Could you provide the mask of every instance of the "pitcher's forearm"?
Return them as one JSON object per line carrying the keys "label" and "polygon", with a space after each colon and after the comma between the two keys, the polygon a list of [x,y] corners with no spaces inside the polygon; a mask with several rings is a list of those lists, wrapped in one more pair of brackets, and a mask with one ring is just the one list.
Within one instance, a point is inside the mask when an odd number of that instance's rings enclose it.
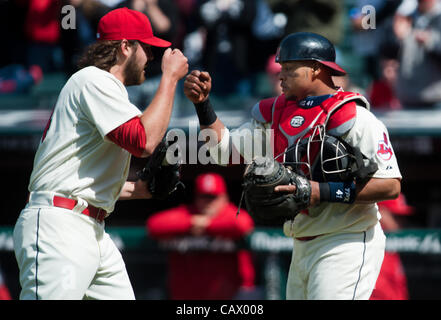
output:
{"label": "pitcher's forearm", "polygon": [[178,81],[169,77],[163,76],[156,94],[153,100],[143,113],[141,117],[141,121],[145,129],[146,135],[146,153],[151,154],[162,139],[167,130],[172,112],[175,93]]}

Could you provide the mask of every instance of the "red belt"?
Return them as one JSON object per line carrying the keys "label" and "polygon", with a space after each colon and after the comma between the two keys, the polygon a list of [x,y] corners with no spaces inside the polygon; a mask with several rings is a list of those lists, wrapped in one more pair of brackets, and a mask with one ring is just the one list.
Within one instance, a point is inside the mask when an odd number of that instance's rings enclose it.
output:
{"label": "red belt", "polygon": [[[104,209],[94,207],[89,205],[86,209],[84,209],[81,213],[93,218],[100,222],[104,221],[104,219],[107,214],[107,213]],[[63,208],[71,210],[77,205],[78,201],[73,199],[66,198],[57,196],[53,196],[53,204],[54,206]]]}

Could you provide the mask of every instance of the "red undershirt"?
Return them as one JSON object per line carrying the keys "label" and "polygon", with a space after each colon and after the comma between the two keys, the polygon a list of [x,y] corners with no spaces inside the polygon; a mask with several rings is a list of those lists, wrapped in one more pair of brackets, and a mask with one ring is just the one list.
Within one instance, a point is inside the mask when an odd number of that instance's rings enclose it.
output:
{"label": "red undershirt", "polygon": [[141,157],[144,152],[146,143],[146,136],[144,127],[139,117],[135,117],[130,120],[126,122],[107,134],[108,139],[117,145],[126,150],[136,157]]}

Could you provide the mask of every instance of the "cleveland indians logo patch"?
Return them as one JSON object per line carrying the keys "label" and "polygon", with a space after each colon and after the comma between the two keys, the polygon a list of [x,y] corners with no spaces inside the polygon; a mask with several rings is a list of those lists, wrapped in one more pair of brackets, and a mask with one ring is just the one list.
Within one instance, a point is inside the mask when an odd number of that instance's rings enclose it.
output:
{"label": "cleveland indians logo patch", "polygon": [[296,128],[302,126],[305,121],[305,119],[301,116],[294,116],[291,120],[290,125],[291,123],[291,126]]}
{"label": "cleveland indians logo patch", "polygon": [[378,144],[377,153],[378,156],[385,161],[390,160],[393,154],[391,146],[389,146],[389,142],[386,133],[383,133],[383,140],[380,140]]}

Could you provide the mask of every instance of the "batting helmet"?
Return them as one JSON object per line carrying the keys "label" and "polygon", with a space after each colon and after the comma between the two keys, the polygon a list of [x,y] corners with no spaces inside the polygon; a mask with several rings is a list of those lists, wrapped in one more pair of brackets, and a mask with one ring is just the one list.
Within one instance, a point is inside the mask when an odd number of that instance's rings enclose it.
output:
{"label": "batting helmet", "polygon": [[326,66],[331,69],[332,75],[341,76],[345,75],[347,72],[335,63],[336,55],[334,45],[329,40],[322,36],[314,33],[306,32],[299,32],[297,33],[293,33],[285,37],[281,42],[277,51],[276,58],[276,62],[280,63],[290,61],[302,61],[307,60],[312,61],[316,61]]}

